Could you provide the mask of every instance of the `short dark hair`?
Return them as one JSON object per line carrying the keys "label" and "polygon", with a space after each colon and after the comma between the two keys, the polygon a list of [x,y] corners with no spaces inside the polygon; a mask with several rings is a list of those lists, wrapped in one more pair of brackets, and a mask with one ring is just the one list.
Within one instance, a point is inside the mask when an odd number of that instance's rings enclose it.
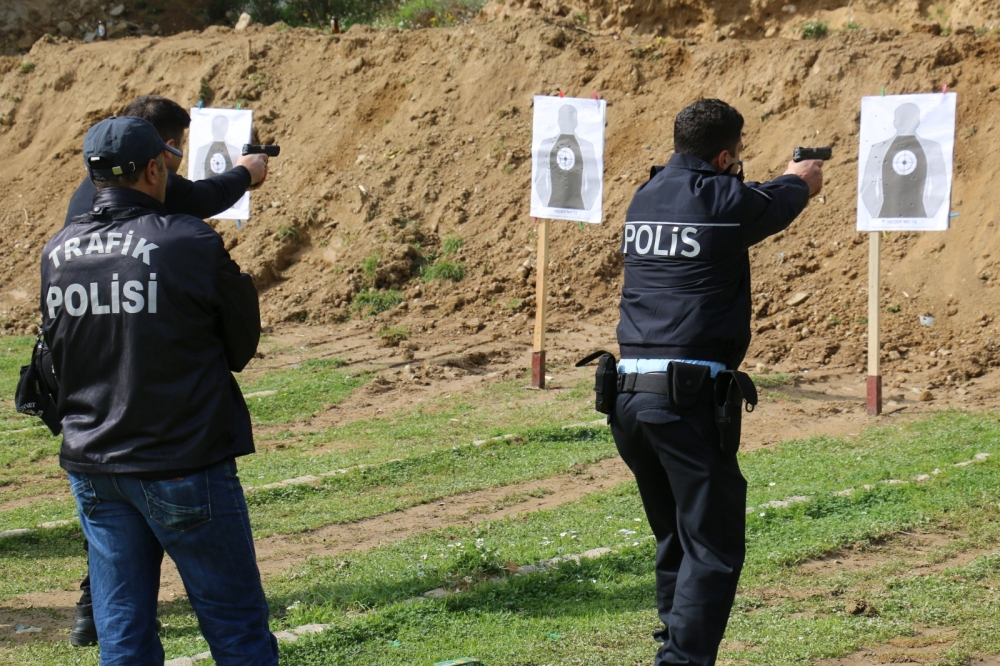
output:
{"label": "short dark hair", "polygon": [[[128,188],[136,185],[139,181],[146,165],[142,168],[128,173],[124,173],[120,175],[100,176],[91,175],[91,180],[97,190],[101,190],[113,187],[123,187]],[[162,160],[162,154],[150,159],[157,161],[158,165],[165,167]]]}
{"label": "short dark hair", "polygon": [[710,163],[723,150],[734,152],[740,140],[745,119],[735,108],[718,99],[701,99],[690,105],[677,114],[674,123],[674,152],[695,156]]}
{"label": "short dark hair", "polygon": [[173,140],[179,143],[185,130],[190,126],[191,119],[189,113],[177,103],[167,98],[157,95],[144,95],[131,102],[120,115],[143,118],[153,125],[157,132],[164,141]]}

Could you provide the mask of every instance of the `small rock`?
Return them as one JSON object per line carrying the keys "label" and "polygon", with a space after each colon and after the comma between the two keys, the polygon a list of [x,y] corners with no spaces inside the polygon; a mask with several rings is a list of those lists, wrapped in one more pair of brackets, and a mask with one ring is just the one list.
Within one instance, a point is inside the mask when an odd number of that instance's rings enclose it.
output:
{"label": "small rock", "polygon": [[765,363],[760,362],[755,365],[755,372],[762,375],[764,374],[768,374],[771,372],[771,368]]}
{"label": "small rock", "polygon": [[16,626],[15,634],[32,633],[41,632],[42,628],[38,627],[25,625],[19,622]]}
{"label": "small rock", "polygon": [[123,14],[125,10],[125,4],[119,4],[111,9],[109,12],[110,16],[117,17]]}
{"label": "small rock", "polygon": [[240,16],[235,26],[235,31],[244,31],[251,25],[253,21],[251,15],[245,12],[240,15]]}
{"label": "small rock", "polygon": [[918,397],[918,401],[923,402],[927,402],[933,400],[934,398],[933,394],[928,390],[923,390]]}
{"label": "small rock", "polygon": [[806,292],[798,292],[786,301],[787,305],[793,307],[801,304],[805,302],[810,296],[810,294]]}
{"label": "small rock", "polygon": [[70,36],[76,32],[72,24],[67,21],[63,20],[57,24],[57,28],[62,35],[66,36]]}

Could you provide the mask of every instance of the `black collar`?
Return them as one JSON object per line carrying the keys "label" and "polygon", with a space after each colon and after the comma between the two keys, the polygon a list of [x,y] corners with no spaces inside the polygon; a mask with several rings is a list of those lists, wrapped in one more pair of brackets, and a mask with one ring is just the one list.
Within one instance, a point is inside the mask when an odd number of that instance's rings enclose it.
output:
{"label": "black collar", "polygon": [[108,216],[115,218],[135,217],[147,212],[165,215],[166,211],[163,203],[144,193],[132,188],[124,187],[110,187],[98,191],[94,198],[90,214],[94,217]]}

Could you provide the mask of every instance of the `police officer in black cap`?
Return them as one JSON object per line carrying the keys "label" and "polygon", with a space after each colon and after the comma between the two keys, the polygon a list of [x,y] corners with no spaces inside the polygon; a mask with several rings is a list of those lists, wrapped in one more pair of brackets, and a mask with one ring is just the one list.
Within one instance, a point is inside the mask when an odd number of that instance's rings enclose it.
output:
{"label": "police officer in black cap", "polygon": [[822,161],[791,162],[785,174],[765,183],[743,183],[741,162],[743,118],[735,108],[715,99],[700,99],[675,117],[674,153],[665,167],[653,167],[650,179],[638,189],[627,211],[622,250],[626,259],[617,335],[622,358],[618,365],[618,394],[610,424],[618,450],[636,478],[646,514],[657,541],[655,570],[658,611],[664,627],[653,635],[661,644],[654,664],[714,665],[735,595],[745,553],[746,484],[737,462],[743,401],[756,403],[756,393],[747,375],[737,372],[750,343],[751,293],[749,247],[788,227],[822,186]]}
{"label": "police officer in black cap", "polygon": [[43,249],[41,285],[42,327],[59,384],[58,413],[64,433],[59,463],[68,473],[84,534],[90,544],[93,607],[103,664],[164,664],[155,611],[163,552],[175,562],[216,664],[241,666],[278,664],[277,644],[268,627],[269,610],[260,581],[248,515],[234,458],[254,452],[249,412],[232,372],[240,372],[254,355],[260,335],[259,304],[253,282],[231,259],[219,234],[197,217],[166,214],[167,156],[180,157],[180,151],[164,142],[150,123],[135,117],[105,119],[87,131],[82,154],[97,192],[90,212],[59,231]]}

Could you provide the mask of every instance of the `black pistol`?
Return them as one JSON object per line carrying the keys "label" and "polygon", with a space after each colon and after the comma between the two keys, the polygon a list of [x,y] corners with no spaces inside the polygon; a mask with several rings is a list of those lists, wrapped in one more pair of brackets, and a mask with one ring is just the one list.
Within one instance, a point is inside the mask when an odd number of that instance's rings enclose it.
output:
{"label": "black pistol", "polygon": [[828,160],[832,158],[832,147],[826,146],[824,147],[809,148],[803,147],[796,147],[793,152],[793,162],[799,162],[806,160]]}
{"label": "black pistol", "polygon": [[264,154],[270,157],[277,157],[280,153],[280,145],[244,144],[242,148],[242,155],[260,154]]}

